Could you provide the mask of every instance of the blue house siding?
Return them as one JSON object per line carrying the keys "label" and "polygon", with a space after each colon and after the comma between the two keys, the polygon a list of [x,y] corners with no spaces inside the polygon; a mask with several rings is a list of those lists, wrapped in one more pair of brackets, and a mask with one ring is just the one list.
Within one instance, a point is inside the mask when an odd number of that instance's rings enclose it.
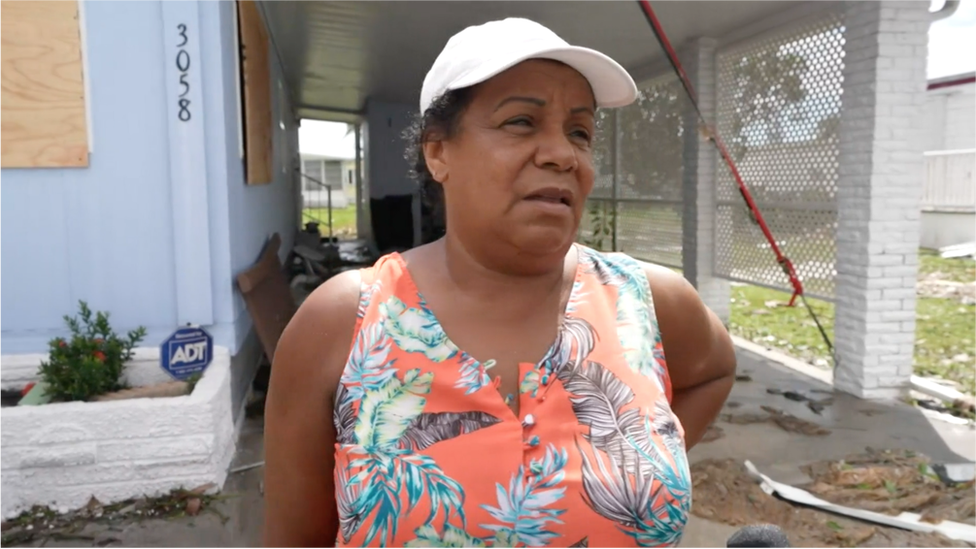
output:
{"label": "blue house siding", "polygon": [[[94,309],[110,311],[114,327],[121,332],[144,324],[149,332],[143,345],[157,345],[178,325],[177,280],[190,275],[177,271],[174,232],[165,64],[171,58],[164,49],[162,2],[84,2],[84,16],[92,143],[90,167],[82,169],[3,169],[0,202],[0,260],[3,264],[0,344],[4,355],[45,351],[48,339],[64,333],[62,315],[74,313],[79,299],[87,300]],[[268,235],[278,231],[289,246],[297,223],[296,192],[286,150],[276,150],[276,181],[270,185],[246,186],[239,148],[238,106],[235,64],[235,10],[232,2],[199,2],[200,63],[202,79],[208,222],[210,284],[184,278],[182,288],[210,289],[198,293],[212,300],[213,324],[207,326],[216,343],[237,351],[252,326],[233,278],[256,259]],[[292,117],[279,115],[290,110],[286,98],[275,95],[276,118],[286,125],[274,142],[297,152],[297,129]],[[276,65],[271,69],[275,79],[282,73]]]}
{"label": "blue house siding", "polygon": [[241,294],[236,289],[236,275],[254,265],[269,237],[276,232],[281,235],[282,245],[279,254],[283,262],[293,244],[296,229],[299,223],[298,199],[300,190],[294,169],[297,165],[298,147],[298,125],[292,113],[290,98],[284,85],[283,76],[278,57],[273,51],[270,56],[274,134],[274,182],[266,185],[246,185],[243,160],[239,157],[239,142],[234,60],[234,4],[230,2],[202,2],[205,13],[219,12],[222,46],[219,51],[223,59],[223,81],[226,87],[224,111],[227,122],[225,137],[227,192],[228,221],[229,251],[231,279],[223,279],[224,284],[229,283],[234,290],[230,296],[232,303],[229,313],[233,319],[235,342],[230,347],[238,350],[251,329],[252,323]]}

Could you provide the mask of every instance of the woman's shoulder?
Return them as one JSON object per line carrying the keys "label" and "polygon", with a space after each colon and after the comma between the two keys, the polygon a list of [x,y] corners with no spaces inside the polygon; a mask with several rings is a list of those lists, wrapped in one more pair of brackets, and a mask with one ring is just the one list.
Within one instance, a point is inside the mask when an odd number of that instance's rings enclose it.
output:
{"label": "woman's shoulder", "polygon": [[[312,292],[299,309],[295,316],[301,324],[310,326],[314,329],[333,328],[327,332],[331,334],[345,331],[336,329],[352,325],[351,330],[355,328],[357,316],[361,316],[364,303],[378,286],[388,285],[404,273],[404,264],[400,254],[393,252],[379,257],[371,266],[342,272],[329,279]],[[336,322],[340,325],[325,326]]]}
{"label": "woman's shoulder", "polygon": [[612,273],[617,278],[625,278],[642,285],[646,283],[650,286],[649,290],[657,290],[659,286],[663,285],[669,288],[676,284],[680,284],[685,281],[684,277],[673,269],[653,263],[638,259],[624,252],[613,252],[599,251],[581,244],[577,246],[580,251],[580,261],[585,263],[584,267],[588,270],[597,274],[603,272]]}
{"label": "woman's shoulder", "polygon": [[682,274],[671,268],[635,258],[625,252],[606,252],[593,249],[583,245],[579,245],[581,261],[586,262],[588,269],[604,279],[624,281],[638,287],[644,287],[648,293],[652,295],[657,309],[663,308],[679,310],[688,305],[697,306],[700,302],[697,292],[691,284]]}

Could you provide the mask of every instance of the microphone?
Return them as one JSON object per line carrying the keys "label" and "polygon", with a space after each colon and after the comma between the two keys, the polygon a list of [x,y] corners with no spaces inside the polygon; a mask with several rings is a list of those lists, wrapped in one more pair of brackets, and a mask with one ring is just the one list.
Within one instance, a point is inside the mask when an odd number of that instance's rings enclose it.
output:
{"label": "microphone", "polygon": [[785,534],[778,526],[769,524],[764,524],[760,525],[753,525],[747,526],[739,530],[728,539],[726,547],[733,548],[787,548],[791,547]]}

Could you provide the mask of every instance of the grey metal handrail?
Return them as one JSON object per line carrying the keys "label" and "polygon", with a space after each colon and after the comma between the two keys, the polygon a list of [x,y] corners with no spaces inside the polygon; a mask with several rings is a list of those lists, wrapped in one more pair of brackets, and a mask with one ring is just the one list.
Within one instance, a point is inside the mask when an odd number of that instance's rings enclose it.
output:
{"label": "grey metal handrail", "polygon": [[[300,168],[295,168],[295,171],[302,177],[318,185],[327,189],[328,201],[327,200],[328,215],[329,243],[332,244],[334,240],[332,209],[332,190],[330,186],[323,182],[302,172]],[[322,220],[316,216],[310,216],[320,221]]]}

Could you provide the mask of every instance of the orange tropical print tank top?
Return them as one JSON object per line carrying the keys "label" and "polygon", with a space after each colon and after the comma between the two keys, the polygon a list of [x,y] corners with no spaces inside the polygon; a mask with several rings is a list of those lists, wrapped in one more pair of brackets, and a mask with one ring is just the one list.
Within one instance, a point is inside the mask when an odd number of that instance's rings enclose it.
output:
{"label": "orange tropical print tank top", "polygon": [[401,256],[391,253],[361,273],[363,281],[355,339],[335,397],[334,421],[337,432],[335,482],[340,526],[336,546],[424,547],[673,546],[679,542],[691,505],[691,484],[681,425],[670,409],[670,384],[648,283],[640,264],[623,254],[603,254],[577,244],[579,260],[574,286],[557,339],[539,364],[519,364],[519,416],[515,414],[487,375],[493,362],[478,362],[451,342],[416,287]]}

